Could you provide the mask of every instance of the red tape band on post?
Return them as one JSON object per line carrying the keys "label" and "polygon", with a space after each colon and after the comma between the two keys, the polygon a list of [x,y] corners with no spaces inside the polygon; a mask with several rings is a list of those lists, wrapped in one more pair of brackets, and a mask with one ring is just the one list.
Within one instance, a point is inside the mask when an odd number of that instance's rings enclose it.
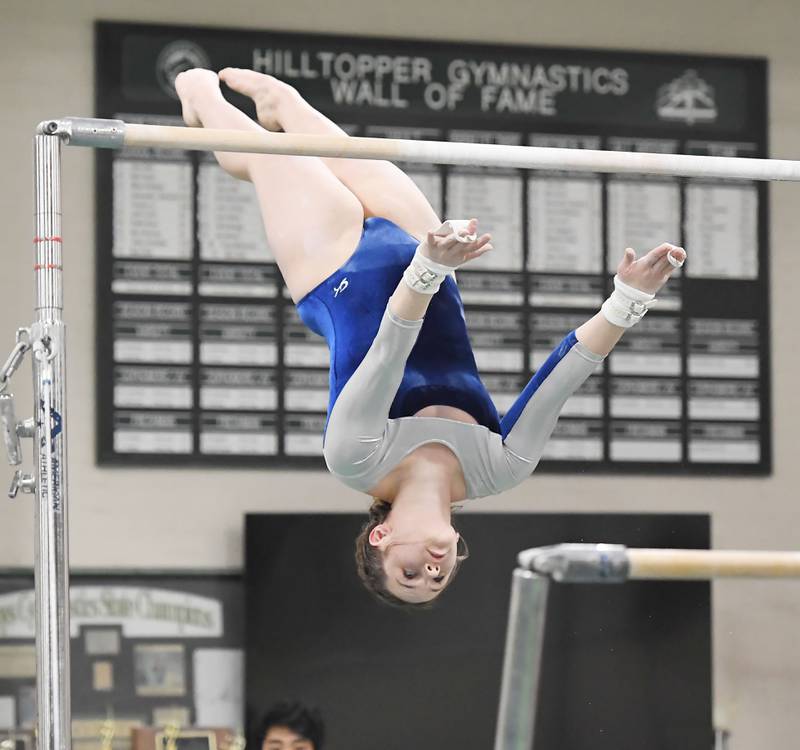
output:
{"label": "red tape band on post", "polygon": [[34,237],[34,243],[38,244],[50,241],[55,242],[62,243],[63,241],[60,236],[55,236],[53,237]]}

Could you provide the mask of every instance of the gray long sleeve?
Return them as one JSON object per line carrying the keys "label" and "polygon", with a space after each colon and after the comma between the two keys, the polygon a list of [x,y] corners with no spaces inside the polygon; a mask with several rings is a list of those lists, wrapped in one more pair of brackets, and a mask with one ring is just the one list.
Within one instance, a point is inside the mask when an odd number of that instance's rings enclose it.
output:
{"label": "gray long sleeve", "polygon": [[605,358],[592,352],[577,341],[546,377],[527,402],[503,441],[505,451],[503,473],[505,477],[501,483],[502,489],[507,489],[517,484],[533,472],[555,427],[565,402],[586,380]]}
{"label": "gray long sleeve", "polygon": [[389,412],[403,377],[407,359],[418,337],[424,320],[408,321],[394,315],[387,306],[377,334],[364,358],[341,391],[331,412],[325,436],[324,456],[329,470],[343,479],[356,477],[367,472],[379,462],[381,449],[385,442]]}

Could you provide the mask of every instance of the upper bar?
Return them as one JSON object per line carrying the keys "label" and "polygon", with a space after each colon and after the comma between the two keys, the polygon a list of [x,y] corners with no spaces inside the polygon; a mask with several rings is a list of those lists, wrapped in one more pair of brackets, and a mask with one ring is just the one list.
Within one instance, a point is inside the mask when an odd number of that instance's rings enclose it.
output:
{"label": "upper bar", "polygon": [[521,567],[542,575],[546,575],[558,582],[585,583],[613,583],[636,579],[689,580],[707,580],[724,577],[749,578],[800,578],[800,552],[788,551],[753,551],[626,548],[622,545],[594,544],[562,544],[525,550],[518,555],[518,562]]}
{"label": "upper bar", "polygon": [[784,181],[800,181],[800,161],[605,151],[523,146],[336,136],[328,136],[131,124],[122,121],[81,118],[65,118],[41,123],[39,127],[41,133],[59,136],[68,144],[100,148],[171,148],[207,151],[222,151],[368,159],[458,165],[616,173],[634,173],[706,178]]}

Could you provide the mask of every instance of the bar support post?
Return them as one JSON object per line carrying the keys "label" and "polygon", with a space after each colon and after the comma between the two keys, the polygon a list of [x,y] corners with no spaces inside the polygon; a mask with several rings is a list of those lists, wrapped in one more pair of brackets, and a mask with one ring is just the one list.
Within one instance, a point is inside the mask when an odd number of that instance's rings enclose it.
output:
{"label": "bar support post", "polygon": [[34,238],[36,319],[31,329],[32,364],[34,393],[34,476],[36,489],[35,522],[37,532],[35,548],[36,632],[38,721],[38,746],[40,750],[71,750],[71,724],[69,646],[69,609],[65,381],[65,327],[62,319],[63,303],[61,222],[61,138],[37,133],[34,138],[35,232]]}
{"label": "bar support post", "polygon": [[531,750],[533,742],[542,650],[544,638],[549,578],[518,567],[513,573],[509,617],[506,639],[500,700],[494,750]]}

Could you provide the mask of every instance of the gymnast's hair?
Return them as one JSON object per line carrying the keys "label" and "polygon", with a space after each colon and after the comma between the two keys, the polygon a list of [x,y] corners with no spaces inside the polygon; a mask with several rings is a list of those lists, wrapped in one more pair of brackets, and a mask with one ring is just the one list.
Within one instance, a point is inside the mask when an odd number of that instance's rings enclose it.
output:
{"label": "gymnast's hair", "polygon": [[[369,540],[369,536],[373,528],[386,520],[392,508],[391,504],[375,497],[370,508],[368,518],[355,540],[355,556],[358,574],[367,589],[380,601],[388,605],[409,610],[431,609],[435,600],[424,602],[408,602],[396,596],[389,591],[386,585],[386,575],[383,565],[383,558],[381,550],[371,544]],[[451,584],[457,573],[461,561],[457,560],[446,585]]]}

